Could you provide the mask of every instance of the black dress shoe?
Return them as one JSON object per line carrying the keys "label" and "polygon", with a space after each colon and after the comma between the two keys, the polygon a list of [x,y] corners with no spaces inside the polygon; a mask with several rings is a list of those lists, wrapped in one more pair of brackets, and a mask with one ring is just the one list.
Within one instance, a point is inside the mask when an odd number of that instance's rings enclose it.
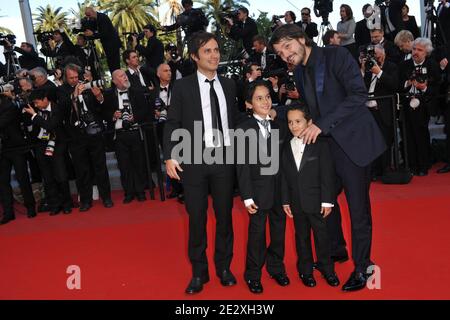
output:
{"label": "black dress shoe", "polygon": [[424,170],[420,171],[417,173],[417,176],[424,177],[422,176],[427,176],[428,175],[428,171]]}
{"label": "black dress shoe", "polygon": [[168,196],[167,194],[167,198],[170,199],[176,198],[180,195],[179,194],[178,192],[174,192],[172,191]]}
{"label": "black dress shoe", "polygon": [[127,204],[132,202],[134,200],[134,196],[125,196],[124,201],[123,199],[123,204]]}
{"label": "black dress shoe", "polygon": [[92,206],[92,204],[90,203],[81,203],[79,209],[80,212],[85,212],[89,210]]}
{"label": "black dress shoe", "polygon": [[178,197],[178,199],[177,199],[179,203],[184,204],[184,194],[179,194]]}
{"label": "black dress shoe", "polygon": [[15,214],[11,215],[7,214],[9,215],[4,215],[1,221],[0,220],[0,225],[3,225],[9,223],[11,221],[15,220]]}
{"label": "black dress shoe", "polygon": [[103,206],[106,208],[112,208],[114,205],[113,201],[110,199],[105,199],[107,200],[103,200]]}
{"label": "black dress shoe", "polygon": [[36,212],[35,208],[28,208],[27,211],[27,216],[28,218],[32,218],[36,217],[37,213],[36,215]]}
{"label": "black dress shoe", "polygon": [[332,261],[335,262],[341,263],[345,262],[349,260],[349,256],[348,255],[344,255],[342,256],[331,256]]}
{"label": "black dress shoe", "polygon": [[237,281],[235,277],[230,270],[225,270],[219,275],[221,285],[224,286],[231,286],[236,285]]}
{"label": "black dress shoe", "polygon": [[450,172],[450,164],[448,164],[446,165],[440,169],[438,170],[437,171],[438,174],[441,174]]}
{"label": "black dress shoe", "polygon": [[336,274],[334,272],[333,274],[325,275],[323,275],[325,279],[328,284],[329,285],[333,287],[339,286],[340,282]]}
{"label": "black dress shoe", "polygon": [[280,274],[271,275],[271,278],[275,280],[276,281],[278,285],[282,286],[286,286],[290,284],[290,280],[289,279],[285,273],[278,273]]}
{"label": "black dress shoe", "polygon": [[138,193],[136,197],[138,202],[142,202],[146,201],[146,197],[144,193],[140,193],[139,195]]}
{"label": "black dress shoe", "polygon": [[50,216],[54,216],[60,213],[61,209],[62,208],[54,208],[56,209],[51,209],[50,212],[49,216],[50,214]]}
{"label": "black dress shoe", "polygon": [[37,211],[40,212],[49,212],[50,210],[50,208],[48,204],[46,203],[41,203],[38,207]]}
{"label": "black dress shoe", "polygon": [[308,287],[314,287],[316,286],[316,282],[313,276],[314,275],[306,275],[300,274],[300,277],[304,285]]}
{"label": "black dress shoe", "polygon": [[363,289],[366,285],[367,279],[367,275],[361,272],[353,272],[350,276],[346,283],[343,285],[342,290],[345,291],[349,292],[350,291],[354,291]]}
{"label": "black dress shoe", "polygon": [[255,294],[259,294],[263,292],[263,287],[260,281],[261,280],[246,280],[247,284],[250,291]]}
{"label": "black dress shoe", "polygon": [[185,291],[186,294],[193,294],[201,292],[203,289],[203,285],[209,281],[209,277],[202,278],[200,277],[193,277],[190,282],[188,286]]}
{"label": "black dress shoe", "polygon": [[72,213],[72,207],[67,207],[63,208],[63,214],[68,214]]}

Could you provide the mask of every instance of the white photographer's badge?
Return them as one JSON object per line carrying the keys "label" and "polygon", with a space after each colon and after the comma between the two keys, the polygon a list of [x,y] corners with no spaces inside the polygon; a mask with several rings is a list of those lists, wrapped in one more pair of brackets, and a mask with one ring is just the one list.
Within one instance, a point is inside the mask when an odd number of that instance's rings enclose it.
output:
{"label": "white photographer's badge", "polygon": [[415,110],[416,109],[418,108],[420,104],[420,100],[416,98],[412,98],[410,101],[410,107]]}

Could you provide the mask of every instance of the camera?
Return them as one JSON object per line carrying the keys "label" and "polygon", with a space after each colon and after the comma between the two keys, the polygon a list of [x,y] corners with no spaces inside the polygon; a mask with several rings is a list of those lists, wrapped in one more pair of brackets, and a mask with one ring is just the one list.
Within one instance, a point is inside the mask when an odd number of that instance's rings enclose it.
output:
{"label": "camera", "polygon": [[272,18],[271,22],[273,23],[271,24],[278,24],[276,23],[281,22],[281,19],[284,18],[284,15],[273,15]]}
{"label": "camera", "polygon": [[296,89],[296,84],[294,78],[294,73],[291,71],[288,72],[288,77],[286,83],[285,81],[285,86],[287,91],[295,91]]}
{"label": "camera", "polygon": [[130,130],[133,124],[132,117],[131,108],[129,100],[125,99],[123,101],[123,108],[121,111],[122,114],[120,119],[122,120],[122,128],[125,130]]}
{"label": "camera", "polygon": [[228,18],[229,18],[233,20],[233,22],[237,22],[238,20],[238,10],[235,10],[228,6],[221,6],[219,15],[220,23],[222,24],[226,24],[229,22],[225,19]]}
{"label": "camera", "polygon": [[316,16],[318,17],[322,17],[323,19],[323,23],[328,23],[328,19],[329,15],[333,10],[333,0],[314,0],[314,5],[313,9]]}
{"label": "camera", "polygon": [[365,69],[368,73],[376,64],[377,66],[377,62],[375,58],[375,46],[373,45],[367,45],[369,46],[365,47],[364,46],[360,48],[360,56],[361,58],[366,60],[365,63]]}
{"label": "camera", "polygon": [[44,154],[49,157],[52,157],[54,153],[55,147],[55,141],[53,140],[49,140],[46,147]]}
{"label": "camera", "polygon": [[0,33],[0,45],[5,46],[7,41],[12,45],[10,46],[14,46],[16,42],[16,36],[12,34],[8,34],[4,35],[5,34]]}
{"label": "camera", "polygon": [[165,50],[170,53],[171,59],[175,61],[176,60],[177,60],[179,56],[177,46],[175,44],[171,43],[170,43],[166,45]]}
{"label": "camera", "polygon": [[155,100],[155,111],[161,112],[160,113],[160,115],[158,119],[157,119],[159,123],[164,122],[167,120],[167,111],[168,107],[161,98],[157,97]]}
{"label": "camera", "polygon": [[43,43],[47,43],[48,41],[53,39],[53,35],[54,31],[43,32],[37,31],[39,32],[35,32],[32,34],[36,35],[38,42]]}
{"label": "camera", "polygon": [[84,111],[80,116],[80,121],[75,122],[75,126],[79,127],[80,129],[84,129],[87,134],[90,135],[95,135],[101,133],[103,130],[102,126],[95,120],[95,116],[92,112],[88,110],[89,111]]}
{"label": "camera", "polygon": [[96,21],[88,19],[89,18],[84,18],[82,19],[81,20],[81,27],[79,28],[73,28],[72,32],[75,34],[79,33],[83,33],[87,30],[90,30],[94,32],[97,31],[97,25]]}
{"label": "camera", "polygon": [[136,36],[137,40],[137,41],[141,41],[144,37],[144,32],[136,33],[138,32],[126,32],[122,33],[123,36],[127,36],[127,42],[131,43],[133,40],[133,36]]}
{"label": "camera", "polygon": [[427,68],[422,66],[416,66],[412,73],[410,77],[410,80],[414,80],[421,84],[425,83],[428,79],[428,75]]}
{"label": "camera", "polygon": [[92,89],[93,87],[98,88],[103,87],[105,85],[105,81],[100,79],[98,80],[94,80],[89,82],[85,82],[84,85],[85,89],[88,90]]}

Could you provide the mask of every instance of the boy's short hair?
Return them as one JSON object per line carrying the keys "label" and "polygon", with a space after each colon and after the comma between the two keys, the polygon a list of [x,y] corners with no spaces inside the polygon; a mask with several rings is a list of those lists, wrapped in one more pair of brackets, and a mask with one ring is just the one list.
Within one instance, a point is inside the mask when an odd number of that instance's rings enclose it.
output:
{"label": "boy's short hair", "polygon": [[305,104],[299,101],[296,102],[288,106],[288,109],[286,113],[286,119],[288,114],[291,111],[299,111],[303,113],[305,119],[308,121],[312,119],[309,109]]}
{"label": "boy's short hair", "polygon": [[258,80],[251,82],[247,89],[246,97],[246,101],[251,104],[253,96],[257,87],[263,86],[267,88],[269,91],[270,93],[270,87],[267,81],[261,80]]}

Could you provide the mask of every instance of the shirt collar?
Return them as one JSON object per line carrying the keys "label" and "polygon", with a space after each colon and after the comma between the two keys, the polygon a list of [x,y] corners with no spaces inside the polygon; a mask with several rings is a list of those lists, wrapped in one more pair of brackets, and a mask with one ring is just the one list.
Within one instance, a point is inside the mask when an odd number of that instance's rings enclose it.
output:
{"label": "shirt collar", "polygon": [[295,143],[304,144],[304,142],[303,138],[300,138],[295,136],[290,140]]}
{"label": "shirt collar", "polygon": [[48,106],[44,109],[41,111],[46,111],[51,112],[52,108],[51,107],[51,101]]}
{"label": "shirt collar", "polygon": [[266,120],[271,120],[270,116],[268,114],[264,120],[261,116],[260,116],[256,114],[253,114],[253,117],[257,120],[261,121]]}
{"label": "shirt collar", "polygon": [[[129,71],[131,75],[135,75],[134,74],[136,71],[134,69],[130,68],[128,68]],[[140,67],[138,67],[137,69],[139,72]]]}
{"label": "shirt collar", "polygon": [[[209,79],[199,71],[197,71],[197,75],[200,83],[205,83],[206,80],[213,80],[211,79]],[[217,83],[219,80],[217,73],[216,73],[213,79],[214,79]]]}

